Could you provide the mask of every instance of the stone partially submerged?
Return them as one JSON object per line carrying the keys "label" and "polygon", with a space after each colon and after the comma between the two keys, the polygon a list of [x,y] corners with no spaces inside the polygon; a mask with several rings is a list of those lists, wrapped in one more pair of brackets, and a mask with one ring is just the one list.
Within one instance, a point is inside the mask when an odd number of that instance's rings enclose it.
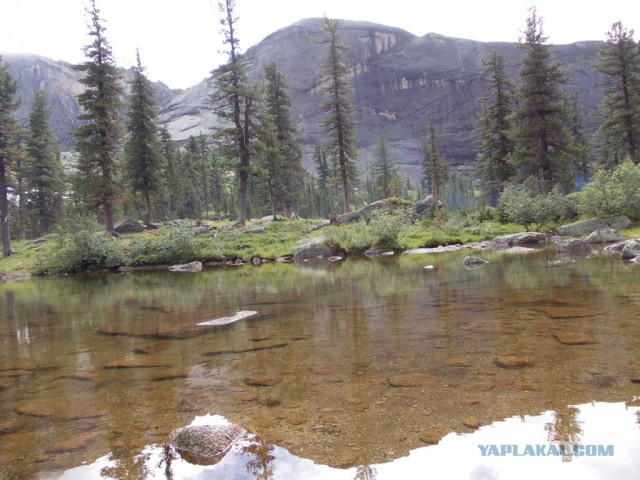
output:
{"label": "stone partially submerged", "polygon": [[231,316],[218,318],[213,320],[198,323],[197,326],[216,326],[227,325],[249,317],[257,314],[257,311],[240,311]]}
{"label": "stone partially submerged", "polygon": [[198,261],[195,261],[190,263],[178,265],[173,265],[167,268],[171,271],[178,272],[200,272],[202,269],[202,263]]}
{"label": "stone partially submerged", "polygon": [[192,464],[205,466],[219,463],[235,444],[247,434],[246,430],[236,424],[226,423],[227,424],[204,425],[192,425],[174,430],[170,435],[168,442],[168,446],[173,449],[186,461]]}
{"label": "stone partially submerged", "polygon": [[479,257],[469,256],[468,256],[464,258],[463,262],[463,266],[468,269],[471,269],[479,267],[489,263],[488,261]]}

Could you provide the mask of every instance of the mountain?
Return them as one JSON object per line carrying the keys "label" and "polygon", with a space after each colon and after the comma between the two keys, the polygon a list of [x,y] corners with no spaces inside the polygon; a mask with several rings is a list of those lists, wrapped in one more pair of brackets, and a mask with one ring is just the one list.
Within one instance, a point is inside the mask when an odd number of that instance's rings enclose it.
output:
{"label": "mountain", "polygon": [[[3,61],[8,65],[8,71],[17,83],[18,87],[17,96],[20,100],[20,105],[16,113],[16,118],[21,121],[27,120],[36,90],[42,90],[46,93],[50,110],[50,121],[56,133],[56,137],[63,151],[71,151],[75,143],[73,133],[79,124],[77,118],[80,113],[80,109],[76,99],[77,95],[83,91],[84,87],[80,82],[81,74],[75,71],[71,64],[61,61],[56,61],[37,55],[13,54],[2,54]],[[159,105],[165,104],[178,93],[159,81],[155,84],[157,91],[156,97]],[[131,78],[131,70],[121,70],[125,92],[128,91],[126,80]]]}
{"label": "mountain", "polygon": [[[364,171],[374,145],[382,134],[386,137],[403,171],[412,176],[418,175],[420,155],[419,142],[426,132],[429,119],[435,122],[447,161],[453,166],[470,165],[475,160],[477,144],[474,132],[479,98],[488,92],[481,61],[495,48],[509,61],[509,73],[515,80],[523,51],[516,43],[490,43],[447,37],[431,33],[420,37],[398,28],[365,22],[344,21],[340,31],[343,42],[351,48],[345,52],[350,65],[355,96],[357,123],[356,142],[360,150],[360,169]],[[325,46],[313,41],[324,37],[320,19],[305,19],[272,34],[246,52],[248,74],[255,80],[262,78],[265,65],[273,61],[288,79],[293,102],[292,113],[297,123],[307,166],[312,167],[311,155],[315,146],[323,143],[323,134],[317,126],[322,116],[318,108],[321,98],[317,91],[321,81],[321,64],[325,57]],[[75,128],[78,109],[74,98],[81,87],[70,65],[34,56],[8,56],[4,58],[10,65],[10,71],[18,81],[26,116],[34,89],[44,86],[52,104],[54,125],[63,145],[70,148],[74,139],[67,133]],[[218,124],[207,98],[213,88],[208,80],[183,91],[173,91],[159,83],[158,101],[161,121],[167,125],[173,138],[178,141],[186,140],[190,135],[207,134]],[[562,61],[569,76],[568,90],[578,92],[585,117],[586,131],[593,131],[596,125],[590,114],[601,102],[603,78],[591,65],[602,42],[592,41],[550,47],[555,60]]]}
{"label": "mountain", "polygon": [[[515,43],[488,43],[429,34],[419,37],[401,29],[365,22],[344,21],[340,32],[343,42],[351,47],[345,53],[350,64],[355,96],[357,123],[356,142],[361,151],[361,171],[370,158],[373,146],[383,134],[390,143],[393,153],[405,172],[413,176],[418,175],[420,156],[419,141],[425,135],[430,118],[435,122],[447,161],[453,166],[470,165],[476,158],[475,120],[478,112],[478,98],[487,94],[487,84],[482,72],[482,60],[495,48],[508,60],[510,75],[515,79],[524,51]],[[293,100],[292,114],[297,121],[308,167],[315,145],[323,143],[323,135],[317,126],[322,116],[318,108],[321,98],[317,92],[321,80],[321,65],[325,57],[325,46],[313,41],[324,37],[320,19],[306,19],[272,34],[246,52],[248,72],[253,79],[261,78],[266,64],[274,61],[289,81]],[[568,91],[578,91],[585,116],[586,130],[593,131],[596,125],[589,115],[601,102],[603,78],[590,65],[603,42],[592,41],[550,47],[555,60],[563,62],[569,77]],[[207,98],[212,88],[207,80],[175,96],[161,109],[161,116],[175,139],[179,140],[210,131],[219,124],[211,113]]]}

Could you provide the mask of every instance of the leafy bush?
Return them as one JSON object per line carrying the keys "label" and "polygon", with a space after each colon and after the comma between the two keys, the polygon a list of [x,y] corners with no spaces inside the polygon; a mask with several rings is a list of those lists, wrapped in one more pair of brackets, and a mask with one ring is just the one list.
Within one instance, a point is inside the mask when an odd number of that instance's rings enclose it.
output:
{"label": "leafy bush", "polygon": [[327,234],[328,241],[348,253],[359,253],[371,248],[399,248],[399,243],[410,228],[412,223],[412,209],[402,209],[391,212],[381,209],[372,212],[368,222],[363,219],[356,223],[331,229]]}
{"label": "leafy bush", "polygon": [[127,248],[127,258],[126,263],[129,265],[152,264],[166,264],[192,261],[194,256],[194,243],[195,235],[194,222],[187,220],[173,221],[167,226],[163,227],[154,235],[139,235],[132,237]]}
{"label": "leafy bush", "polygon": [[123,264],[125,256],[124,251],[119,242],[106,232],[94,231],[84,229],[71,233],[59,235],[55,241],[56,245],[56,253],[49,258],[42,261],[36,270],[36,273],[70,273],[97,270],[111,267]]}
{"label": "leafy bush", "polygon": [[545,225],[551,224],[567,217],[575,209],[569,198],[555,190],[546,195],[536,194],[531,186],[526,183],[517,185],[509,185],[501,195],[498,204],[498,210],[502,219],[512,223],[523,225],[528,232],[533,227],[540,228]]}
{"label": "leafy bush", "polygon": [[640,213],[640,166],[628,160],[609,171],[601,170],[596,172],[592,181],[585,186],[582,192],[575,194],[581,214],[600,215],[626,214],[637,218]]}

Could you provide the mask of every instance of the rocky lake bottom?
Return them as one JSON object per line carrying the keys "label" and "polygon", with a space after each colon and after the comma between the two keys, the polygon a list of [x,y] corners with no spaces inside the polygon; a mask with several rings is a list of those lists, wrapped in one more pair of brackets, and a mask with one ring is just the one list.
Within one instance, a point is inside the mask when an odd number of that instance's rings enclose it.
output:
{"label": "rocky lake bottom", "polygon": [[[198,273],[161,272],[89,275],[71,278],[33,279],[0,286],[0,468],[3,478],[82,478],[82,468],[94,468],[93,476],[108,478],[166,478],[162,449],[173,430],[210,415],[220,416],[252,433],[252,440],[238,446],[214,468],[235,472],[223,478],[296,478],[288,468],[309,468],[309,478],[394,478],[402,468],[413,468],[433,478],[457,478],[437,475],[434,460],[415,461],[421,455],[454,459],[453,463],[472,457],[487,468],[495,466],[496,458],[483,457],[476,444],[468,451],[457,443],[502,428],[494,426],[507,422],[507,433],[474,441],[480,444],[581,444],[617,444],[616,456],[601,459],[587,473],[628,464],[624,446],[640,440],[640,278],[640,269],[599,251],[558,262],[556,251],[544,249],[528,253],[476,252],[490,263],[473,269],[463,267],[464,252],[406,255],[369,260],[352,259],[330,264],[269,264],[256,267],[208,269]],[[606,417],[619,418],[626,437],[590,434],[589,425]],[[177,460],[172,478],[200,478],[204,471]],[[213,321],[247,311],[257,312],[228,325]],[[541,429],[531,438],[525,417]],[[580,465],[578,458],[555,463]]]}

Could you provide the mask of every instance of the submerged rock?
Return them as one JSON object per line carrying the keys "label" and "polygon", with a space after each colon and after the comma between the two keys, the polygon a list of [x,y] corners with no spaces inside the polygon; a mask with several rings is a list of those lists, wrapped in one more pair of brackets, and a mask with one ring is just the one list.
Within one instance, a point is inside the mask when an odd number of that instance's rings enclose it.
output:
{"label": "submerged rock", "polygon": [[576,332],[567,331],[563,332],[558,332],[553,335],[560,343],[567,345],[587,345],[596,343],[595,339],[589,335],[585,333],[581,332]]}
{"label": "submerged rock", "polygon": [[227,317],[223,317],[209,321],[201,322],[196,325],[200,326],[218,326],[230,324],[257,314],[257,311],[240,311],[231,316]]}
{"label": "submerged rock", "polygon": [[266,386],[273,386],[278,384],[283,381],[283,377],[276,375],[272,375],[266,374],[262,375],[258,374],[259,375],[255,375],[247,377],[243,380],[246,385],[263,387]]}
{"label": "submerged rock", "polygon": [[342,256],[342,252],[329,246],[324,243],[326,241],[325,237],[317,237],[306,243],[295,247],[293,251],[293,259],[296,261],[301,261],[322,258],[329,258],[335,256]]}
{"label": "submerged rock", "polygon": [[622,260],[630,260],[640,255],[640,239],[633,239],[625,242],[623,248],[621,252],[621,256]]}
{"label": "submerged rock", "polygon": [[469,269],[474,268],[485,265],[485,264],[490,263],[489,262],[479,257],[468,256],[464,258],[463,263],[464,267]]}
{"label": "submerged rock", "polygon": [[493,362],[498,367],[506,369],[517,369],[522,368],[529,367],[533,365],[528,359],[522,356],[514,354],[503,354],[495,358]]}
{"label": "submerged rock", "polygon": [[393,387],[407,387],[430,386],[435,386],[443,384],[444,380],[440,376],[417,373],[410,373],[408,374],[402,374],[393,376],[389,378],[389,384]]}
{"label": "submerged rock", "polygon": [[247,433],[242,427],[232,424],[225,424],[221,425],[206,425],[188,426],[174,430],[170,435],[169,440],[169,444],[185,461],[197,465],[213,465],[221,461],[233,446],[237,442]]}

